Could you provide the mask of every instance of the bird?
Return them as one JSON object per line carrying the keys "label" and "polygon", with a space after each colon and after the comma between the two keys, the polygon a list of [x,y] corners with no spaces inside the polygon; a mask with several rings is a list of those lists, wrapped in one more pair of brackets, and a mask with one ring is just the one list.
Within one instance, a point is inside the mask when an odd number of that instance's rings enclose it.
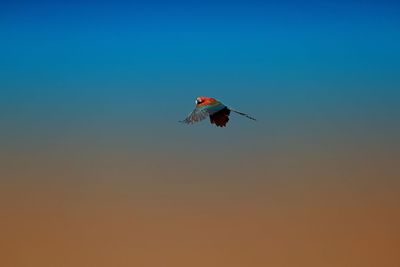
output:
{"label": "bird", "polygon": [[252,117],[247,114],[233,109],[228,107],[218,100],[214,98],[210,97],[202,96],[197,97],[195,102],[196,104],[195,108],[185,119],[179,122],[189,124],[193,124],[201,121],[209,117],[211,124],[215,124],[218,127],[225,127],[229,120],[229,115],[233,112],[246,117],[249,119],[256,121],[256,119]]}

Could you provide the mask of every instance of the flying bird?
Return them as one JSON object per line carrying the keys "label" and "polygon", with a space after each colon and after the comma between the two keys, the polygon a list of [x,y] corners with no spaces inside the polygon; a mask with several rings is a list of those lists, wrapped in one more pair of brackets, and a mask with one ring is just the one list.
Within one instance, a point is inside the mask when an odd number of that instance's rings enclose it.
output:
{"label": "flying bird", "polygon": [[229,116],[231,112],[233,112],[246,117],[252,120],[256,121],[256,119],[252,117],[247,114],[234,110],[226,106],[221,102],[214,98],[202,96],[196,98],[196,107],[184,120],[179,122],[188,124],[192,124],[203,120],[209,117],[211,124],[214,124],[219,127],[225,127],[229,120]]}

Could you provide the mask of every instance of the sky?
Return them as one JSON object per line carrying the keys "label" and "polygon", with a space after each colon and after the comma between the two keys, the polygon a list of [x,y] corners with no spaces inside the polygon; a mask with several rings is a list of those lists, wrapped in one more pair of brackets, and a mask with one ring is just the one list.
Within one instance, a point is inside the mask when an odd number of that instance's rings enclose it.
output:
{"label": "sky", "polygon": [[242,108],[253,108],[252,112],[264,116],[269,111],[265,106],[285,106],[286,114],[297,108],[302,112],[311,106],[323,109],[327,104],[332,113],[355,113],[360,109],[394,117],[393,99],[398,97],[399,43],[397,8],[396,4],[344,2],[340,3],[290,2],[274,3],[244,2],[188,3],[174,2],[168,4],[155,1],[146,4],[108,3],[96,4],[72,2],[37,3],[28,1],[24,3],[2,3],[1,27],[3,32],[1,48],[1,84],[5,94],[3,106],[24,105],[25,109],[36,109],[35,102],[45,110],[52,108],[70,115],[69,105],[88,110],[87,106],[107,104],[114,108],[129,105],[131,113],[142,113],[145,108],[153,120],[159,110],[169,109],[171,115],[182,117],[181,110],[192,108],[192,100],[198,95],[212,95]]}
{"label": "sky", "polygon": [[[0,1],[0,180],[3,185],[3,207],[9,219],[1,228],[7,233],[20,232],[20,236],[6,235],[3,250],[9,254],[4,264],[16,266],[54,266],[54,262],[61,259],[68,266],[109,265],[131,266],[136,263],[133,250],[142,255],[157,253],[163,260],[164,266],[196,266],[196,258],[202,255],[199,266],[250,266],[248,260],[255,266],[320,266],[327,262],[359,266],[397,264],[400,260],[393,251],[398,243],[399,176],[400,96],[400,5],[394,1],[236,1],[97,1]],[[207,121],[190,126],[178,123],[194,108],[195,97],[202,95],[214,97],[231,107],[250,114],[259,120],[255,122],[233,114],[227,128],[219,129]],[[141,266],[160,266],[159,262],[139,256]],[[92,245],[102,242],[99,233],[114,233],[103,236],[115,246]],[[229,239],[235,233],[248,250]],[[103,222],[92,230],[81,226],[99,221]],[[69,258],[64,252],[75,248],[78,256]],[[58,230],[64,227],[71,233],[57,237]],[[186,241],[187,236],[198,239],[200,243]],[[268,247],[270,260],[264,259]],[[296,225],[289,224],[287,220],[300,222]],[[74,246],[74,238],[83,244]],[[184,250],[188,258],[178,255]],[[177,227],[184,221],[188,226]]]}

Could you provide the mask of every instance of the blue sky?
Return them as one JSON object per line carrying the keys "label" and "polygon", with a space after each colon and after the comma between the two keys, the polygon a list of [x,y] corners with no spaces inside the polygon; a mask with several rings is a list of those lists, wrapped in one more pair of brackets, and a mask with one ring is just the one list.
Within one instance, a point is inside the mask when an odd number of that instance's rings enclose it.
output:
{"label": "blue sky", "polygon": [[219,98],[229,105],[250,113],[264,121],[300,127],[295,121],[304,122],[334,120],[341,122],[363,121],[371,126],[387,127],[387,132],[394,129],[399,116],[400,58],[399,6],[395,3],[369,2],[278,2],[249,1],[219,2],[158,2],[134,3],[110,2],[95,3],[69,2],[1,2],[0,27],[2,33],[0,45],[0,78],[2,117],[17,126],[30,121],[33,125],[42,119],[42,125],[50,126],[61,118],[69,121],[109,119],[117,123],[122,118],[135,121],[139,125],[174,123],[191,111],[196,95],[207,95]]}

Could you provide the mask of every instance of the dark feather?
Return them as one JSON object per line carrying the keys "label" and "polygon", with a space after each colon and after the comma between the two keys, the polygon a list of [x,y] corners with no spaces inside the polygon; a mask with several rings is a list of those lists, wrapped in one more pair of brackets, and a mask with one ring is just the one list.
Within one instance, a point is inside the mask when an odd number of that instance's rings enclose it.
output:
{"label": "dark feather", "polygon": [[221,127],[225,127],[229,120],[229,116],[231,111],[226,107],[221,110],[211,115],[210,116],[210,122],[215,125]]}

